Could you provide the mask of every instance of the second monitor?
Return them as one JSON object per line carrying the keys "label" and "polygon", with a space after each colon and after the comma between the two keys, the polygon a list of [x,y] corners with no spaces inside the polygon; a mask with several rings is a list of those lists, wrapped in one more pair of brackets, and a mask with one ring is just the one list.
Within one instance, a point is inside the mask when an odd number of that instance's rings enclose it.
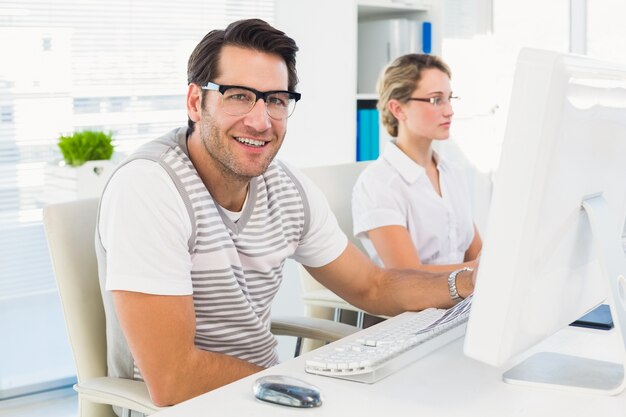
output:
{"label": "second monitor", "polygon": [[[626,351],[626,261],[621,242],[626,212],[626,68],[583,57],[538,50],[526,49],[521,52],[518,60],[500,165],[495,178],[493,197],[465,343],[465,352],[469,356],[495,366],[509,365],[534,345],[574,321],[606,299],[610,303],[617,331],[621,331],[622,348]],[[542,384],[612,393],[624,390],[624,363],[615,364],[559,355],[538,355],[528,363],[505,374],[505,379],[515,379],[521,375]],[[551,370],[539,375],[531,375],[530,369]]]}

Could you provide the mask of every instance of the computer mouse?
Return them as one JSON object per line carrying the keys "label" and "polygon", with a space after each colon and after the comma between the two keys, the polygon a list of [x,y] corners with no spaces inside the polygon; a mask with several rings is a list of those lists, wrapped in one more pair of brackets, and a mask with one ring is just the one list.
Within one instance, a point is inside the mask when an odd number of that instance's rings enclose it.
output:
{"label": "computer mouse", "polygon": [[254,396],[260,400],[273,403],[292,407],[303,408],[310,408],[322,406],[322,396],[319,388],[305,381],[292,377],[280,375],[269,375],[257,379],[253,386]]}

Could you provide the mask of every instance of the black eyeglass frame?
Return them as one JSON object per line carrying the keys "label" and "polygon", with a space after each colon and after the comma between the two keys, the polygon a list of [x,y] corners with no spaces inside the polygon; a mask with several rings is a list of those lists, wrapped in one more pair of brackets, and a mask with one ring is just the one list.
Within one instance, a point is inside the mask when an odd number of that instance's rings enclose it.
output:
{"label": "black eyeglass frame", "polygon": [[[301,93],[291,91],[283,90],[273,90],[262,92],[253,88],[245,86],[233,85],[222,85],[209,81],[206,85],[202,86],[201,85],[201,89],[211,91],[217,91],[223,95],[227,90],[235,88],[236,89],[241,89],[252,92],[255,96],[255,105],[260,98],[267,104],[266,100],[268,96],[279,93],[288,94],[290,99],[294,99],[297,104],[301,97]],[[290,117],[293,112],[293,109],[287,116],[287,118]],[[251,111],[254,106],[253,104],[248,112]],[[295,111],[295,104],[294,109]]]}
{"label": "black eyeglass frame", "polygon": [[[418,98],[411,97],[406,100],[409,101],[417,101],[430,103],[432,105],[436,107],[440,106],[440,104],[436,102],[443,99],[443,97]],[[447,101],[451,104],[453,99],[455,100],[459,100],[461,98],[457,96],[450,96]]]}

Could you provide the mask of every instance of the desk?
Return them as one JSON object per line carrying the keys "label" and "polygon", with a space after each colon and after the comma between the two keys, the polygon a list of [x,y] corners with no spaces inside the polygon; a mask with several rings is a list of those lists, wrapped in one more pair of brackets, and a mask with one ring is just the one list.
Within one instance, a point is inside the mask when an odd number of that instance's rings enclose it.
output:
{"label": "desk", "polygon": [[[463,340],[459,339],[375,384],[365,384],[308,374],[304,373],[304,362],[309,353],[185,402],[153,415],[159,417],[266,416],[365,416],[388,417],[402,416],[483,417],[527,416],[538,417],[614,417],[626,415],[626,393],[613,397],[587,393],[580,393],[505,384],[501,380],[501,371],[463,356]],[[285,374],[303,379],[318,386],[324,394],[324,405],[315,409],[297,409],[261,402],[254,398],[251,387],[255,379],[265,374]],[[534,350],[549,350],[572,354],[576,353],[600,359],[617,361],[619,357],[618,340],[615,330],[608,332],[578,328],[567,328],[546,340]]]}

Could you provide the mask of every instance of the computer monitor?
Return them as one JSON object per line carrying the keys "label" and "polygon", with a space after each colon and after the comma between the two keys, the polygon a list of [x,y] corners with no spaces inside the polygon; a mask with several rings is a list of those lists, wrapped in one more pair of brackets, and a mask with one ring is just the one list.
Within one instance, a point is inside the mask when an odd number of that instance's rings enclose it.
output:
{"label": "computer monitor", "polygon": [[[626,212],[626,67],[599,62],[585,57],[524,48],[519,54],[500,163],[494,179],[494,190],[464,347],[465,355],[495,366],[504,367],[516,362],[531,347],[564,327],[604,301],[611,305],[616,331],[621,331],[621,340],[625,346],[626,261],[621,241]],[[624,365],[549,354],[539,354],[504,374],[505,380],[536,378],[538,383],[613,393],[620,392],[624,386]],[[540,375],[532,375],[534,368]]]}

